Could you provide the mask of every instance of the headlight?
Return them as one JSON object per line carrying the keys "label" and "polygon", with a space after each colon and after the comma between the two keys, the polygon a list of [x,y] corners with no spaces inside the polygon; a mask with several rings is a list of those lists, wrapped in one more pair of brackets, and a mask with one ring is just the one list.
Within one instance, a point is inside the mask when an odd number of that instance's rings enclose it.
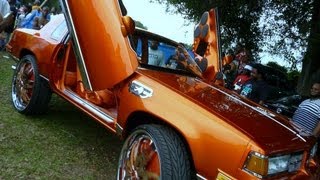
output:
{"label": "headlight", "polygon": [[290,156],[289,155],[285,155],[283,156],[273,157],[268,159],[268,175],[273,174],[280,173],[278,172],[283,172],[288,170]]}
{"label": "headlight", "polygon": [[243,169],[250,173],[259,178],[262,178],[266,176],[272,175],[283,172],[290,172],[298,170],[300,168],[303,157],[303,153],[301,152],[287,155],[275,156],[271,157],[265,156],[257,152],[251,152],[248,156],[246,162]]}

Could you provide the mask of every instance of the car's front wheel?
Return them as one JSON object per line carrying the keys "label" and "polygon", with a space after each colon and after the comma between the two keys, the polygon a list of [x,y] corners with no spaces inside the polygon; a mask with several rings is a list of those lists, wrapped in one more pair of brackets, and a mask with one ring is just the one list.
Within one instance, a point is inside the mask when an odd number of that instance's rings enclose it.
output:
{"label": "car's front wheel", "polygon": [[38,67],[36,63],[35,57],[31,55],[26,55],[21,59],[17,65],[13,76],[12,83],[12,100],[13,104],[17,111],[23,114],[29,114],[27,115],[38,114],[43,113],[47,108],[49,102],[51,98],[52,93],[49,87],[47,82],[42,78],[40,76],[38,72]]}
{"label": "car's front wheel", "polygon": [[125,142],[121,151],[118,167],[117,179],[162,179],[166,180],[175,179],[184,179],[182,180],[192,179],[195,175],[191,163],[189,154],[187,152],[186,147],[179,136],[172,130],[166,127],[158,125],[141,125],[136,128],[128,137]]}

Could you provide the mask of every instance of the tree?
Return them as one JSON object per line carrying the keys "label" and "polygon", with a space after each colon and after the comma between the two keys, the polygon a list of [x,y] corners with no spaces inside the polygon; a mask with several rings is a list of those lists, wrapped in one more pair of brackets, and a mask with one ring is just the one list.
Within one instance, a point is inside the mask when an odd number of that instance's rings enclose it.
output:
{"label": "tree", "polygon": [[270,63],[269,61],[266,65],[273,68],[274,69],[276,69],[286,74],[287,74],[287,70],[288,71],[286,67],[282,66],[275,62],[270,61]]}
{"label": "tree", "polygon": [[[230,48],[234,49],[238,43],[245,45],[252,55],[252,57],[258,57],[257,55],[260,51],[258,44],[262,37],[261,32],[258,26],[259,18],[263,11],[262,7],[262,3],[258,0],[236,0],[238,1],[230,0],[202,0],[200,4],[198,0],[165,0],[167,6],[167,10],[172,12],[182,14],[185,18],[195,22],[199,20],[203,12],[207,11],[211,8],[218,7],[220,12],[224,16],[220,16],[221,41],[224,50]],[[155,2],[163,3],[163,1],[159,0],[150,0]]]}
{"label": "tree", "polygon": [[[319,14],[320,6],[320,2],[317,0],[310,0],[304,1],[300,0],[284,1],[272,0],[266,4],[267,9],[272,9],[273,12],[277,12],[274,17],[279,21],[268,22],[274,27],[276,27],[277,33],[279,37],[273,47],[269,45],[272,53],[279,53],[286,54],[286,58],[289,63],[291,63],[291,70],[296,70],[296,65],[302,62],[302,70],[297,89],[300,94],[307,96],[312,82],[318,80],[319,82],[320,72],[320,63],[319,59],[320,55],[320,12]],[[301,52],[301,57],[298,59],[294,59],[294,52]],[[275,31],[269,28],[269,31],[265,32],[274,35]]]}
{"label": "tree", "polygon": [[[200,3],[196,0],[165,0],[168,9],[166,10],[184,15],[186,19],[193,21],[200,19],[202,13],[212,7],[219,7],[221,16],[220,19],[221,37],[223,45],[221,48],[234,47],[234,44],[239,42],[245,45],[252,53],[255,58],[259,52],[264,51],[277,55],[282,55],[283,59],[290,63],[290,71],[296,70],[299,63],[303,63],[301,75],[298,86],[298,92],[303,95],[308,95],[311,82],[320,77],[320,12],[320,0],[254,0],[250,1],[240,0],[235,1],[229,0],[204,0]],[[153,1],[164,2],[160,0],[150,0]]]}
{"label": "tree", "polygon": [[313,10],[311,22],[310,35],[308,39],[308,45],[306,54],[304,57],[303,61],[303,65],[301,75],[298,84],[298,90],[300,94],[304,95],[308,95],[310,91],[309,90],[313,82],[316,81],[320,82],[320,1],[316,0],[313,3]]}

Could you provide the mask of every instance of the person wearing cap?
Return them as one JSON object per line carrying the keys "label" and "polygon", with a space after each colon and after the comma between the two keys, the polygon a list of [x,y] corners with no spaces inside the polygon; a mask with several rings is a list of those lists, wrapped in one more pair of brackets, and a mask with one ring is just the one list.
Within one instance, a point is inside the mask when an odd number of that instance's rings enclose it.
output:
{"label": "person wearing cap", "polygon": [[[229,59],[225,59],[227,63],[223,67],[223,73],[225,74],[226,78],[226,87],[229,89],[233,89],[233,83],[237,76],[242,73],[243,70],[245,66],[246,65],[250,63],[250,60],[249,51],[241,45],[240,44],[236,51],[236,53],[237,54],[228,56],[228,58]],[[229,58],[232,58],[232,60],[230,59]]]}
{"label": "person wearing cap", "polygon": [[245,65],[244,69],[241,72],[236,78],[233,83],[233,88],[236,92],[240,93],[240,91],[242,87],[246,82],[250,80],[251,76],[252,66],[248,65]]}
{"label": "person wearing cap", "polygon": [[260,104],[261,105],[265,104],[264,103],[267,99],[269,94],[270,88],[266,81],[265,80],[265,72],[264,72],[261,64],[255,64],[252,69],[251,74],[251,79],[246,82],[242,87],[240,93],[240,95],[246,97],[255,102]]}
{"label": "person wearing cap", "polygon": [[237,75],[241,73],[241,72],[244,68],[249,62],[249,57],[250,59],[249,52],[246,48],[242,47],[241,47],[236,51],[238,51],[235,56],[233,62],[232,60],[230,64],[229,62],[230,68],[230,72],[234,72],[236,76]]}

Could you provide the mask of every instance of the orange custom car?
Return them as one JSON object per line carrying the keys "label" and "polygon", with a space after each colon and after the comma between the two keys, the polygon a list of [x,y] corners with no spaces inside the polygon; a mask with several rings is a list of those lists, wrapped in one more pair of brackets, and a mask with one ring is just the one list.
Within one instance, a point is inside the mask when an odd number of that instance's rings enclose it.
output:
{"label": "orange custom car", "polygon": [[[94,1],[60,0],[64,13],[55,17],[40,30],[20,29],[15,30],[6,50],[18,60],[12,82],[12,100],[15,109],[22,114],[33,115],[45,112],[52,92],[57,94],[74,105],[120,137],[125,140],[119,158],[117,178],[122,179],[289,179],[306,179],[317,178],[318,165],[316,161],[316,139],[285,119],[257,104],[236,95],[222,86],[219,76],[220,72],[219,38],[216,11],[212,10],[205,12],[195,28],[193,50],[189,51],[180,44],[167,38],[135,27],[135,23],[126,13],[125,5],[120,1]],[[151,53],[150,44],[156,40],[163,55],[172,58],[160,66],[150,64]]]}

